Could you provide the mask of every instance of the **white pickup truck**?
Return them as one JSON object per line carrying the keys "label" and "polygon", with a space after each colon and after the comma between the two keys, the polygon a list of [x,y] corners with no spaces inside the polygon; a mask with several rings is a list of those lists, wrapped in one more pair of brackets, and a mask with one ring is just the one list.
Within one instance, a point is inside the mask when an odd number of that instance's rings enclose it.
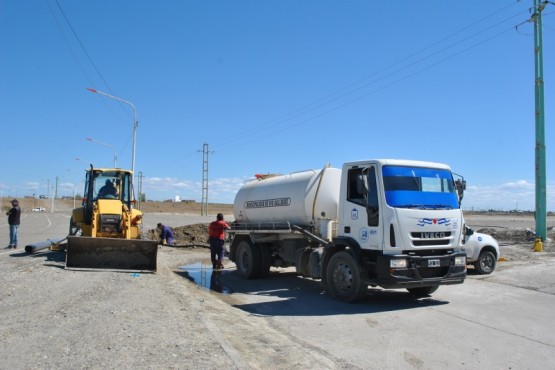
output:
{"label": "white pickup truck", "polygon": [[475,232],[469,228],[472,232],[467,232],[468,238],[464,244],[463,247],[467,255],[467,263],[473,265],[476,271],[480,274],[490,274],[495,270],[496,263],[500,256],[499,246],[497,241],[491,236],[486,234]]}

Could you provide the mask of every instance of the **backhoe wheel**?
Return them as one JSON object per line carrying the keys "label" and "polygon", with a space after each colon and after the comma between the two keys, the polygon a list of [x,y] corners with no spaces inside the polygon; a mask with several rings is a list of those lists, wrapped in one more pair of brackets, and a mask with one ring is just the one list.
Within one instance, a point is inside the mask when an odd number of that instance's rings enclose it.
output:
{"label": "backhoe wheel", "polygon": [[80,229],[79,225],[74,222],[73,217],[71,217],[69,225],[69,236],[81,236],[82,232],[81,227]]}
{"label": "backhoe wheel", "polygon": [[476,271],[480,274],[489,274],[493,272],[495,268],[496,264],[496,259],[494,253],[490,251],[482,251],[479,256],[477,261],[473,264]]}
{"label": "backhoe wheel", "polygon": [[335,299],[345,302],[353,302],[360,298],[367,290],[367,286],[362,281],[360,274],[360,269],[354,257],[349,253],[341,250],[332,256],[326,268],[326,291]]}
{"label": "backhoe wheel", "polygon": [[434,292],[440,287],[438,286],[431,286],[429,287],[408,288],[407,287],[408,292],[412,294],[414,297],[419,298],[425,297],[430,295]]}
{"label": "backhoe wheel", "polygon": [[238,243],[236,254],[236,258],[235,261],[238,274],[242,277],[246,279],[250,279],[258,277],[260,272],[260,251],[257,246],[254,245],[248,241],[244,240]]}

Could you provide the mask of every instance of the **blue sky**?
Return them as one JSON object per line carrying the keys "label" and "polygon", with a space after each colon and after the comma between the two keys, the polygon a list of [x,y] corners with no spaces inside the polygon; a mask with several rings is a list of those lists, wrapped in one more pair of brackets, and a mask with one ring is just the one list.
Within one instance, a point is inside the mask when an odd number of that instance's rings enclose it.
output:
{"label": "blue sky", "polygon": [[[4,197],[46,193],[57,177],[59,195],[80,194],[86,165],[112,167],[115,148],[119,167],[131,168],[133,113],[129,106],[88,91],[87,86],[134,103],[138,115],[135,170],[143,173],[143,189],[148,199],[161,200],[175,197],[201,201],[203,144],[209,144],[209,202],[231,203],[239,186],[256,173],[286,173],[322,167],[328,162],[337,168],[346,161],[376,158],[415,159],[447,163],[467,180],[464,209],[534,209],[535,149],[533,26],[528,22],[533,0],[406,1],[316,0],[79,1],[55,0],[4,1],[0,2],[0,116],[4,148],[1,162],[0,193]],[[554,151],[555,5],[550,3],[544,11],[544,62],[547,165],[547,210],[555,211]],[[87,137],[109,145],[86,141]]]}

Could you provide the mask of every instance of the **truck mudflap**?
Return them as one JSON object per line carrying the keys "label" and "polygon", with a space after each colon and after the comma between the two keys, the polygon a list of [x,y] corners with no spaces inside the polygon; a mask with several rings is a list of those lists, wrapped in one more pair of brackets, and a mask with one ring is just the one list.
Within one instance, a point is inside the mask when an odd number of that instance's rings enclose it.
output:
{"label": "truck mudflap", "polygon": [[71,270],[89,270],[139,272],[155,272],[157,267],[157,263],[158,241],[131,239],[105,238],[98,238],[78,236],[67,236],[68,240],[66,254],[66,264],[65,268]]}
{"label": "truck mudflap", "polygon": [[[466,254],[463,252],[453,253],[453,254],[437,256],[418,256],[396,255],[392,256],[384,255],[379,256],[377,266],[378,266],[376,279],[371,279],[371,283],[376,284],[386,289],[405,288],[458,284],[463,283],[467,273],[466,264],[462,265],[455,265],[455,259],[463,257],[466,262]],[[407,259],[407,268],[400,268],[391,267],[390,260]]]}

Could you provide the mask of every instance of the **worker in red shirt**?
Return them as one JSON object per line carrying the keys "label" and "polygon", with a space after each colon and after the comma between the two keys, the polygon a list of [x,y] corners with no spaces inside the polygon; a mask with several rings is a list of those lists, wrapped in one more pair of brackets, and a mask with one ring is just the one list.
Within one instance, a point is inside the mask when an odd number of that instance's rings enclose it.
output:
{"label": "worker in red shirt", "polygon": [[217,220],[210,223],[208,230],[209,230],[209,239],[211,255],[211,261],[214,269],[223,269],[224,248],[225,236],[225,230],[231,227],[224,221],[224,217],[222,213],[217,213]]}

